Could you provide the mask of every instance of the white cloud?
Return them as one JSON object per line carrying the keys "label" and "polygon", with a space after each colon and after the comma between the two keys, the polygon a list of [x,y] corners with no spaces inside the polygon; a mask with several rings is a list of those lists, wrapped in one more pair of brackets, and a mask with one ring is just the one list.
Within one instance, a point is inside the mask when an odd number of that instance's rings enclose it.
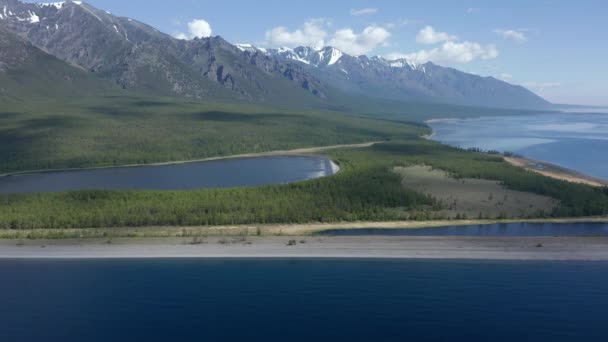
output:
{"label": "white cloud", "polygon": [[304,24],[301,28],[294,31],[289,31],[285,26],[279,26],[267,31],[265,35],[267,43],[271,45],[278,46],[296,47],[301,45],[305,46],[320,47],[324,46],[325,39],[327,35],[325,28],[327,21],[323,19],[312,19],[304,23]]}
{"label": "white cloud", "polygon": [[534,91],[542,92],[543,91],[547,89],[556,88],[561,87],[562,86],[561,82],[529,82],[522,84],[526,87]]}
{"label": "white cloud", "polygon": [[389,22],[383,25],[383,26],[387,28],[392,29],[403,26],[412,25],[418,25],[423,23],[423,21],[421,20],[404,18],[398,20]]}
{"label": "white cloud", "polygon": [[457,40],[457,37],[449,34],[445,32],[441,32],[437,31],[431,26],[428,25],[421,29],[418,33],[416,37],[416,42],[420,44],[434,44],[442,42],[447,41]]}
{"label": "white cloud", "polygon": [[423,49],[413,53],[392,53],[385,56],[390,60],[404,58],[412,62],[420,64],[431,61],[440,64],[448,65],[468,63],[478,59],[486,60],[496,58],[499,54],[495,45],[491,44],[485,46],[475,42],[465,41],[459,42],[457,36],[435,30],[432,26],[428,25],[419,31],[416,37],[416,42],[420,44],[436,44],[441,43],[440,45],[429,49]]}
{"label": "white cloud", "polygon": [[398,53],[393,53],[386,56],[390,59],[403,58],[416,63],[424,63],[431,61],[440,64],[457,64],[468,63],[478,59],[488,60],[498,57],[498,51],[493,44],[483,46],[479,43],[466,41],[462,42],[458,42],[446,41],[441,46],[428,50],[421,50],[417,52],[408,54]]}
{"label": "white cloud", "polygon": [[374,14],[378,12],[378,9],[376,8],[363,8],[361,9],[352,9],[350,10],[350,14],[353,16],[358,16],[369,15]]}
{"label": "white cloud", "polygon": [[324,19],[313,19],[304,23],[302,27],[293,31],[289,31],[285,26],[279,26],[267,31],[265,36],[267,44],[271,46],[284,46],[288,47],[307,46],[318,48],[329,45],[333,46],[349,54],[356,55],[366,54],[381,45],[386,45],[387,41],[391,34],[387,29],[380,26],[373,25],[367,27],[360,32],[356,32],[350,28],[346,28],[335,31],[333,34],[328,33],[327,29],[331,24]]}
{"label": "white cloud", "polygon": [[376,25],[366,27],[362,32],[358,33],[349,28],[347,28],[336,31],[329,43],[329,45],[333,46],[343,51],[348,54],[355,55],[361,55],[370,52],[378,46],[387,44],[387,41],[391,34],[384,28]]}
{"label": "white cloud", "polygon": [[394,60],[406,58],[409,55],[405,53],[401,53],[395,52],[394,53],[390,53],[385,55],[382,55],[382,57],[390,61],[390,60]]}
{"label": "white cloud", "polygon": [[500,79],[504,81],[508,81],[512,80],[513,76],[510,74],[506,73],[502,73],[497,77]]}
{"label": "white cloud", "polygon": [[190,37],[184,33],[180,32],[175,34],[174,33],[174,37],[181,40],[186,40],[190,39]]}
{"label": "white cloud", "polygon": [[467,8],[467,13],[470,14],[475,14],[480,12],[481,10],[480,8],[474,7],[469,7],[471,8]]}
{"label": "white cloud", "polygon": [[493,32],[499,35],[505,39],[513,40],[514,41],[520,43],[526,42],[527,38],[525,34],[522,30],[502,29],[497,29],[493,31]]}
{"label": "white cloud", "polygon": [[203,38],[211,36],[212,32],[211,26],[206,20],[200,19],[194,19],[188,23],[188,33],[179,32],[173,35],[176,38],[185,40],[197,38]]}
{"label": "white cloud", "polygon": [[211,26],[210,25],[207,21],[200,19],[196,19],[188,23],[189,30],[192,36],[199,38],[207,37],[211,36],[212,32]]}

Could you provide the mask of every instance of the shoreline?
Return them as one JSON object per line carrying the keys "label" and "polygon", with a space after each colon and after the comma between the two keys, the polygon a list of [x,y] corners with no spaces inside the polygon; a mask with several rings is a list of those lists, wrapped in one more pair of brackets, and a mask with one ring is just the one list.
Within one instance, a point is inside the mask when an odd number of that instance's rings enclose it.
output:
{"label": "shoreline", "polygon": [[523,219],[480,219],[419,221],[390,221],[318,223],[296,224],[259,224],[212,226],[182,226],[148,227],[90,228],[53,228],[31,229],[0,229],[0,242],[7,240],[23,240],[32,241],[46,239],[50,240],[89,239],[140,238],[190,238],[223,237],[283,237],[304,236],[313,237],[317,234],[327,230],[380,228],[385,229],[414,229],[453,226],[504,224],[511,223],[552,223],[556,224],[577,223],[595,223],[608,224],[608,217],[583,217],[577,218]]}
{"label": "shoreline", "polygon": [[[574,183],[584,184],[596,187],[603,187],[608,186],[608,180],[605,180],[586,175],[577,171],[546,162],[523,157],[502,157],[505,161],[514,166],[520,167],[526,170],[530,171],[549,177]],[[537,169],[538,165],[544,168],[542,169]]]}
{"label": "shoreline", "polygon": [[275,258],[292,259],[334,258],[345,259],[435,259],[500,260],[534,260],[557,261],[575,260],[586,261],[608,261],[608,237],[387,237],[301,237],[294,239],[283,237],[255,237],[239,239],[223,239],[215,238],[199,240],[195,243],[180,239],[119,239],[109,242],[101,240],[69,240],[55,241],[51,240],[22,242],[13,240],[0,242],[0,260],[46,259],[59,260],[122,259],[158,259],[177,258],[220,259],[248,258],[269,259]]}
{"label": "shoreline", "polygon": [[[547,177],[579,184],[584,184],[596,187],[603,187],[608,186],[608,180],[603,179],[587,175],[577,171],[546,162],[523,157],[509,157],[503,156],[504,160],[511,165],[540,174]],[[449,121],[455,119],[446,118],[430,119],[425,121],[425,124]],[[433,130],[431,134],[421,136],[423,139],[437,141],[432,139],[437,133],[429,126]],[[531,163],[545,168],[543,170],[530,166]]]}
{"label": "shoreline", "polygon": [[[263,157],[309,155],[328,150],[337,149],[370,147],[377,143],[380,143],[384,141],[374,141],[372,142],[334,145],[315,147],[301,148],[289,150],[277,150],[264,152],[248,153],[233,155],[212,157],[197,159],[140,164],[113,165],[76,168],[45,169],[14,172],[0,174],[0,177],[6,177],[42,173],[95,170],[117,168],[125,168],[148,167],[174,165],[212,161],[235,159]],[[338,169],[335,173],[339,172],[339,165],[330,159]]]}

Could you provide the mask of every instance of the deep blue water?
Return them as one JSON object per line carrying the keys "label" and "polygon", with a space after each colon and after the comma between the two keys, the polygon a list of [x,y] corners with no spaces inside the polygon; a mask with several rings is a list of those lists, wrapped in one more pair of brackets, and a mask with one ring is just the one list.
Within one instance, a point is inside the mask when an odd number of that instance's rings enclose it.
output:
{"label": "deep blue water", "polygon": [[525,116],[486,117],[473,119],[456,119],[429,123],[435,132],[433,139],[454,146],[467,148],[474,147],[486,150],[493,150],[514,152],[525,157],[544,161],[581,172],[596,177],[608,179],[608,121],[608,114],[594,113],[562,113]]}
{"label": "deep blue water", "polygon": [[606,319],[608,304],[608,263],[590,262],[516,262],[357,260],[154,260],[70,261],[0,261],[0,297],[0,341],[363,341],[606,341],[608,330]]}
{"label": "deep blue water", "polygon": [[156,166],[126,167],[37,173],[0,177],[0,193],[50,192],[87,189],[130,190],[140,189],[155,190],[182,190],[246,186],[254,186],[266,184],[281,184],[322,177],[334,174],[337,168],[329,159],[318,156],[275,156],[267,157],[232,159]]}
{"label": "deep blue water", "polygon": [[414,229],[390,229],[376,228],[354,229],[345,229],[327,230],[320,233],[320,235],[337,236],[356,236],[371,235],[394,236],[608,236],[608,224],[602,223],[499,223],[501,224],[479,225],[453,226],[437,227]]}

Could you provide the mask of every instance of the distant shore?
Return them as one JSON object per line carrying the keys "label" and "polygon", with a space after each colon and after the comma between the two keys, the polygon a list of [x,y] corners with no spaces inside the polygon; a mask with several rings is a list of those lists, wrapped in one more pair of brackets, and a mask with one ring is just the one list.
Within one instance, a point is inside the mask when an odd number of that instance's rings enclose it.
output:
{"label": "distant shore", "polygon": [[489,260],[573,260],[608,261],[608,237],[408,237],[384,237],[374,236],[352,237],[277,237],[205,238],[194,241],[183,239],[118,239],[110,241],[102,240],[44,240],[26,241],[6,240],[0,241],[0,260],[15,259],[124,259],[147,258],[352,258],[421,259],[466,259]]}
{"label": "distant shore", "polygon": [[[586,175],[576,171],[545,162],[522,157],[502,157],[505,161],[512,165],[523,168],[527,170],[541,174],[547,177],[566,181],[576,183],[584,184],[596,187],[601,187],[608,186],[608,180],[598,178]],[[426,120],[425,123],[430,123],[450,121],[455,119],[443,119],[434,119]],[[432,140],[436,134],[433,129],[431,134],[421,136],[423,139]],[[543,168],[539,170],[538,165]]]}
{"label": "distant shore", "polygon": [[545,176],[570,182],[585,184],[597,187],[601,187],[608,186],[608,181],[582,174],[576,171],[565,168],[549,163],[521,157],[504,157],[504,160],[512,165],[520,167],[530,171],[538,173]]}

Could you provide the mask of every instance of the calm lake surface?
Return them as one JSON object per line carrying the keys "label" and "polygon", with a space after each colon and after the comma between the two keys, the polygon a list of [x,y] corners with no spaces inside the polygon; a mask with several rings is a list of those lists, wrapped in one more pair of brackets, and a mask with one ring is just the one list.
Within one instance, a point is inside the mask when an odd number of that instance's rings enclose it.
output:
{"label": "calm lake surface", "polygon": [[207,188],[215,188],[290,183],[332,175],[338,170],[337,166],[327,158],[316,156],[274,156],[253,158],[231,159],[156,166],[126,167],[37,173],[0,177],[0,193],[50,192],[87,189],[126,190],[142,189],[155,190],[185,190]]}
{"label": "calm lake surface", "polygon": [[412,229],[387,229],[377,228],[355,229],[343,229],[327,230],[320,233],[320,235],[331,236],[356,236],[371,235],[394,236],[608,236],[608,224],[602,223],[503,223],[499,224],[456,226],[452,226]]}
{"label": "calm lake surface", "polygon": [[134,260],[44,261],[40,260],[0,261],[2,304],[0,308],[0,341],[335,341],[607,341],[606,309],[608,305],[608,263],[590,262],[516,262],[360,260],[249,260]]}
{"label": "calm lake surface", "polygon": [[544,161],[604,179],[608,179],[608,114],[594,113],[563,113],[561,114],[545,114],[528,116],[496,117],[488,117],[472,119],[454,119],[429,122],[434,131],[433,139],[454,146],[466,148],[476,147],[485,150],[509,151],[530,158]]}

